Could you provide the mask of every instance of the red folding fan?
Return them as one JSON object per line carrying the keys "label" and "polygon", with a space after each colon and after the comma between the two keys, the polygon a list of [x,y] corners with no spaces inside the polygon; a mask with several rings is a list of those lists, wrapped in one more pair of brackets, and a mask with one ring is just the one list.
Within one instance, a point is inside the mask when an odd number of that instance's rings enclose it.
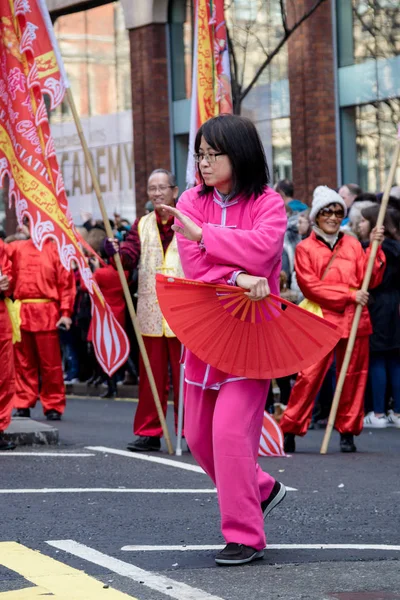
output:
{"label": "red folding fan", "polygon": [[157,274],[157,293],[160,307],[169,325],[181,342],[201,360],[222,371],[233,375],[259,379],[268,379],[296,373],[320,360],[336,345],[341,336],[341,330],[335,325],[277,296],[271,295],[260,301],[252,301],[245,294],[245,290],[239,287],[209,284]]}

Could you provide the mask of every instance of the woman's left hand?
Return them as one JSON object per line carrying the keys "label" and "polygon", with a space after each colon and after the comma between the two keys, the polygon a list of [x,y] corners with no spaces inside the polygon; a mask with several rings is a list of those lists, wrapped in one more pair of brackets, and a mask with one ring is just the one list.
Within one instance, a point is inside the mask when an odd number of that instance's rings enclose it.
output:
{"label": "woman's left hand", "polygon": [[261,300],[271,294],[267,278],[261,277],[252,276],[246,273],[240,273],[236,280],[236,284],[240,287],[249,290],[246,294],[250,300],[255,301]]}
{"label": "woman's left hand", "polygon": [[167,205],[161,205],[161,207],[165,212],[179,220],[182,226],[174,224],[172,228],[175,232],[179,233],[189,240],[193,241],[200,242],[202,238],[202,229],[197,225],[188,217],[175,208]]}
{"label": "woman's left hand", "polygon": [[384,240],[384,234],[385,230],[384,226],[380,226],[382,227],[376,227],[371,231],[370,238],[370,243],[374,242],[372,241],[377,241],[380,246]]}

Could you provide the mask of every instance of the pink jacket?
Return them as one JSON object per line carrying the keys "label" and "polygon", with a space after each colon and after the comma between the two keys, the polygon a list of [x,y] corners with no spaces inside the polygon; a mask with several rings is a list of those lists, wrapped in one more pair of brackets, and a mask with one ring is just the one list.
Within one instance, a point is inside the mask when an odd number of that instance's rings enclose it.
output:
{"label": "pink jacket", "polygon": [[[211,193],[205,196],[199,196],[200,185],[183,193],[178,204],[178,209],[203,228],[203,240],[199,243],[190,241],[178,234],[177,238],[182,267],[187,278],[210,283],[222,283],[235,285],[237,273],[244,270],[247,274],[267,277],[273,294],[279,294],[279,277],[284,237],[287,221],[285,208],[281,196],[267,186],[259,198],[247,200],[240,196],[226,202],[222,201],[217,192]],[[185,356],[185,379],[188,383],[207,388],[219,389],[220,385],[229,381],[242,379],[222,372],[204,363],[187,350]]]}

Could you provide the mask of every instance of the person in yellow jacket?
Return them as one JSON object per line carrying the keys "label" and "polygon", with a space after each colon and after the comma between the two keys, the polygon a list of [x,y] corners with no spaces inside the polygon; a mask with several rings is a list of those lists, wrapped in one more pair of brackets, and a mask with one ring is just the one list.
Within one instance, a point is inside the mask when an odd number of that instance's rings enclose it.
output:
{"label": "person in yellow jacket", "polygon": [[[162,203],[174,207],[179,192],[174,175],[169,170],[157,169],[149,176],[147,189],[148,197],[155,209],[136,221],[133,225],[125,241],[119,246],[116,240],[108,239],[105,244],[105,251],[110,257],[119,250],[124,268],[129,271],[138,268],[138,295],[137,316],[153,372],[159,396],[166,414],[169,384],[169,366],[171,371],[174,392],[175,424],[177,420],[179,395],[179,378],[181,345],[163,317],[157,301],[156,288],[156,273],[162,273],[178,277],[184,277],[178,253],[176,237],[172,227],[174,220],[161,207]],[[139,437],[126,447],[132,451],[159,450],[162,430],[148,379],[141,356],[140,358],[139,371],[139,402],[134,421],[134,434]]]}

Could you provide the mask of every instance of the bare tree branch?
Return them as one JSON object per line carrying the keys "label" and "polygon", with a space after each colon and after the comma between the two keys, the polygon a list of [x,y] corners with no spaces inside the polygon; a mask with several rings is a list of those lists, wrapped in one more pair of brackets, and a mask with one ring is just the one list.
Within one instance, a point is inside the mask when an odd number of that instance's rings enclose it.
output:
{"label": "bare tree branch", "polygon": [[287,22],[286,13],[284,0],[280,0],[280,7],[282,22],[285,34],[286,35],[288,34],[289,30],[287,24]]}
{"label": "bare tree branch", "polygon": [[265,69],[279,52],[291,36],[300,26],[306,20],[317,10],[319,6],[327,0],[317,0],[309,10],[303,14],[303,15],[292,27],[287,29],[284,36],[275,48],[264,61],[257,70],[251,81],[241,93],[240,99],[238,99],[240,105],[251,90]]}
{"label": "bare tree branch", "polygon": [[252,26],[248,23],[246,27],[246,36],[244,44],[244,49],[242,63],[242,70],[240,80],[240,84],[241,88],[243,87],[244,83],[245,67],[246,69],[247,54],[249,42],[249,34],[251,27]]}

